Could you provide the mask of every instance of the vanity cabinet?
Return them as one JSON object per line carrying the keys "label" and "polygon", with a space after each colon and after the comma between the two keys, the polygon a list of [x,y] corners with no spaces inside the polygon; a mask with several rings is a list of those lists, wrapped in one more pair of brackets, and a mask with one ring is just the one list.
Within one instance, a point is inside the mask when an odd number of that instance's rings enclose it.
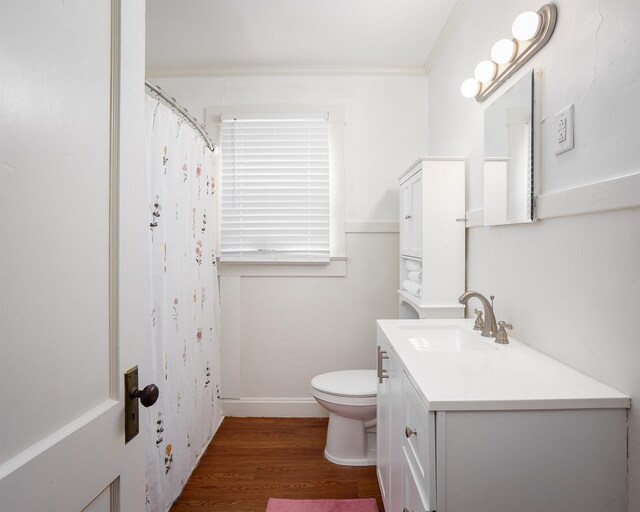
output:
{"label": "vanity cabinet", "polygon": [[[435,320],[402,321],[381,319],[378,323],[379,377],[378,412],[378,476],[386,512],[540,512],[625,512],[627,505],[627,410],[630,405],[629,397],[567,367],[514,340],[508,345],[471,353],[458,350],[415,350],[415,339],[428,339],[416,329],[416,322],[439,322]],[[513,375],[511,382],[493,385],[492,378]],[[472,323],[466,320],[451,320],[470,330]],[[478,343],[493,344],[478,335]],[[402,326],[409,324],[411,329],[402,331]],[[402,339],[402,332],[412,333]]]}
{"label": "vanity cabinet", "polygon": [[[462,318],[464,309],[456,300],[464,292],[465,278],[465,163],[464,159],[421,157],[400,175],[400,214],[399,227],[400,259],[400,317],[417,316],[421,318]],[[421,273],[421,290],[417,294],[414,285],[410,291],[402,283],[408,280],[411,271]]]}

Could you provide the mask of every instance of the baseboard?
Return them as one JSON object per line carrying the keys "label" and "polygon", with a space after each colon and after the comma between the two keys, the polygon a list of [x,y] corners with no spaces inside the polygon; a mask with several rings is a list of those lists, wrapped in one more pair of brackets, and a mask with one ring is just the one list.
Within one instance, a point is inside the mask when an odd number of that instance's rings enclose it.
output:
{"label": "baseboard", "polygon": [[224,416],[237,417],[324,417],[328,416],[327,411],[323,408],[312,398],[273,398],[248,397],[239,399],[222,398],[222,408]]}

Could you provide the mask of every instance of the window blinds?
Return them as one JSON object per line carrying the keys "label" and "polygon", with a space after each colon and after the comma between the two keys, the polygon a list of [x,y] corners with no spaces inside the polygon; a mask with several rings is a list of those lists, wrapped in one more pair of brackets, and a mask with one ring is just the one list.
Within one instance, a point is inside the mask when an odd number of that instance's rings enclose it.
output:
{"label": "window blinds", "polygon": [[220,253],[221,261],[250,262],[318,263],[329,262],[329,170],[328,129],[326,115],[305,116],[223,116],[221,130],[222,179],[221,190],[221,236]]}

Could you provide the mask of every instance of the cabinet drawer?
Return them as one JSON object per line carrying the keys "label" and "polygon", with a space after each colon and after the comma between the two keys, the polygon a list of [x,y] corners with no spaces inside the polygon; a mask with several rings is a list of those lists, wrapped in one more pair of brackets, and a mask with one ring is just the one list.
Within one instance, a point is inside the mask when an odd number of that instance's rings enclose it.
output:
{"label": "cabinet drawer", "polygon": [[408,460],[408,455],[405,447],[403,450],[403,497],[402,501],[403,507],[402,512],[431,512],[428,501],[425,504],[425,499],[421,494],[418,483],[416,481],[417,474],[415,475]]}
{"label": "cabinet drawer", "polygon": [[404,451],[408,462],[413,471],[417,485],[425,497],[425,504],[435,503],[435,418],[434,413],[429,411],[417,394],[413,386],[406,376],[404,376],[403,385],[404,404],[403,411],[403,430],[402,435]]}

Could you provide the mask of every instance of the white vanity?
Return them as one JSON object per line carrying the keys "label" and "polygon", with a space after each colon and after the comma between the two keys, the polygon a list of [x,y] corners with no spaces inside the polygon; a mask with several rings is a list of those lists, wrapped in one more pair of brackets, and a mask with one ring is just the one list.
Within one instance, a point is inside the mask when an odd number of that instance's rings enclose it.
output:
{"label": "white vanity", "polygon": [[629,397],[552,359],[513,339],[506,345],[500,345],[472,330],[473,320],[378,320],[378,370],[377,471],[386,512],[568,512],[572,511],[625,512],[627,508],[627,409],[631,406]]}

